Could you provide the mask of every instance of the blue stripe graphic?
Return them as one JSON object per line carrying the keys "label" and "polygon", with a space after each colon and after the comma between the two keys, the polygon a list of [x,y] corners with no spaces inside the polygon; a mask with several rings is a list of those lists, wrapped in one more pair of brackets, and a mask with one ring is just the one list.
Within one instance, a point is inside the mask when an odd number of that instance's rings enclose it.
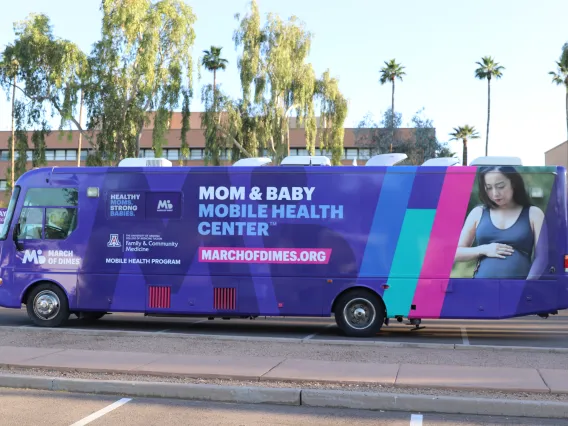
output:
{"label": "blue stripe graphic", "polygon": [[406,167],[404,172],[396,171],[394,166],[385,174],[362,261],[360,271],[360,277],[388,277],[394,256],[413,185],[417,167]]}

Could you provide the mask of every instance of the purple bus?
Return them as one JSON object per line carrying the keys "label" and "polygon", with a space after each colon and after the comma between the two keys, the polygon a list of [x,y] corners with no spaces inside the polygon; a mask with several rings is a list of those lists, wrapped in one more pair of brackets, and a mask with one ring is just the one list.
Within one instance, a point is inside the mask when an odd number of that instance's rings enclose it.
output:
{"label": "purple bus", "polygon": [[72,315],[92,321],[114,311],[157,315],[244,318],[271,316],[334,317],[345,336],[371,337],[392,319],[418,327],[422,319],[498,319],[530,315],[546,317],[568,307],[568,284],[566,170],[561,167],[527,167],[506,158],[482,157],[467,167],[435,159],[419,166],[397,165],[392,155],[372,157],[365,166],[315,167],[329,165],[310,161],[312,167],[292,162],[276,167],[265,161],[218,167],[168,167],[167,160],[128,159],[116,167],[42,168],[28,171],[17,180],[0,234],[0,306],[19,309],[25,304],[30,320],[38,326],[58,327]]}

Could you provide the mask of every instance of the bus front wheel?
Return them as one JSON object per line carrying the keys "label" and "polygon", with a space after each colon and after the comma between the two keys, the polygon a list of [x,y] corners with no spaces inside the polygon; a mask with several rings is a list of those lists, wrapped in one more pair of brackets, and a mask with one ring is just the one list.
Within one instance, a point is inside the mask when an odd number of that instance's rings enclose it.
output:
{"label": "bus front wheel", "polygon": [[344,334],[351,337],[373,337],[379,332],[385,320],[386,313],[384,306],[376,295],[366,290],[359,289],[345,293],[339,297],[335,310],[335,317],[337,325]]}
{"label": "bus front wheel", "polygon": [[28,315],[32,322],[36,325],[44,327],[57,327],[64,323],[70,316],[67,297],[63,291],[56,285],[48,283],[44,283],[38,285],[31,290],[28,296],[26,306]]}

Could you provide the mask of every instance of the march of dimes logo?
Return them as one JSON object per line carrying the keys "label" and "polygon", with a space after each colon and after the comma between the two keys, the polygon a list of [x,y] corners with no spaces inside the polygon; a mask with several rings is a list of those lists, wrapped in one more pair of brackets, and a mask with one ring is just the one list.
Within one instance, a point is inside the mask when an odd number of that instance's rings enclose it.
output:
{"label": "march of dimes logo", "polygon": [[160,200],[158,201],[157,210],[159,212],[172,212],[173,210],[173,205],[170,200]]}
{"label": "march of dimes logo", "polygon": [[44,254],[44,250],[38,249],[36,250],[25,250],[22,260],[23,265],[30,263],[37,265],[49,264],[50,265],[80,265],[81,259],[75,256],[72,250],[49,250]]}

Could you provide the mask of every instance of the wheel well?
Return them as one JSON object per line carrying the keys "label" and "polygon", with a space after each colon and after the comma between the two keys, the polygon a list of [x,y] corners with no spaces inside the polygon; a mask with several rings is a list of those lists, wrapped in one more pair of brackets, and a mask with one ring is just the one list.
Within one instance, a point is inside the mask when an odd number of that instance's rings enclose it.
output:
{"label": "wheel well", "polygon": [[22,296],[21,301],[22,304],[27,304],[27,299],[29,294],[33,289],[39,285],[44,284],[51,284],[57,286],[65,295],[68,298],[67,292],[65,290],[59,283],[49,280],[42,280],[34,283],[28,286],[25,290]]}
{"label": "wheel well", "polygon": [[337,302],[343,295],[351,292],[359,290],[361,291],[365,291],[377,297],[379,300],[385,312],[385,319],[386,317],[387,309],[382,297],[374,290],[368,287],[360,286],[351,287],[346,289],[337,295],[333,301],[331,311],[331,313],[335,313],[335,310]]}

